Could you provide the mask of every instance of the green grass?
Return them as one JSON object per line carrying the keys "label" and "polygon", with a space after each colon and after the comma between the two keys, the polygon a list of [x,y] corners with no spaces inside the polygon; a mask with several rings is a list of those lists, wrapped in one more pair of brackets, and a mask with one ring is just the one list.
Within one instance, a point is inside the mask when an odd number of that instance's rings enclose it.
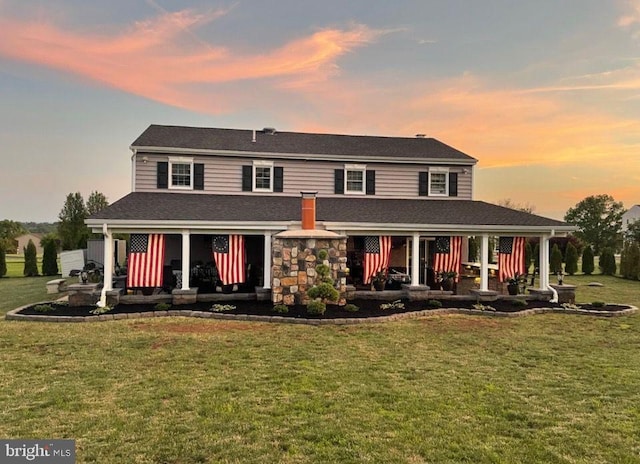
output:
{"label": "green grass", "polygon": [[[24,267],[24,255],[11,254],[7,255],[6,254],[7,272],[6,277],[23,277]],[[42,255],[37,255],[37,262],[38,270],[41,271],[42,269]],[[59,260],[57,265],[60,266]]]}
{"label": "green grass", "polygon": [[[0,321],[0,436],[10,438],[75,438],[79,463],[339,463],[640,463],[640,316],[605,319],[583,316],[549,314],[513,319],[483,317],[445,316],[392,323],[321,327],[177,318],[127,320],[88,324],[67,324]],[[640,283],[598,276],[587,278],[580,276],[566,279],[579,284],[579,299],[615,301],[618,286],[626,301],[640,306]],[[0,310],[1,314],[28,298],[45,300],[44,278],[0,279]],[[599,289],[585,289],[581,285],[595,279],[607,285]],[[581,297],[582,290],[598,292]]]}

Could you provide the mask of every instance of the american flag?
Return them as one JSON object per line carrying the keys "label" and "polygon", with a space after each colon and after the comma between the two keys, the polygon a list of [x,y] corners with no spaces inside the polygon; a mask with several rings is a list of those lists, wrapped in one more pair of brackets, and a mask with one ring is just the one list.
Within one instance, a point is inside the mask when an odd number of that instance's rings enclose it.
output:
{"label": "american flag", "polygon": [[363,278],[365,284],[370,283],[373,276],[388,267],[391,249],[391,236],[365,236],[365,246]]}
{"label": "american flag", "polygon": [[499,237],[499,253],[498,257],[499,275],[499,280],[503,282],[516,276],[525,273],[524,257],[525,253],[525,237]]}
{"label": "american flag", "polygon": [[244,270],[245,260],[245,250],[244,237],[241,235],[215,235],[212,240],[213,258],[214,258],[220,279],[224,285],[228,285],[245,282],[245,274]]}
{"label": "american flag", "polygon": [[163,272],[165,249],[165,237],[161,234],[132,234],[130,241],[130,252],[128,260],[127,279],[127,286],[132,288],[139,287],[161,287],[163,284]]}
{"label": "american flag", "polygon": [[436,273],[443,272],[456,272],[456,281],[457,281],[461,263],[461,259],[462,237],[458,236],[454,236],[450,237],[437,237],[435,241],[435,250],[433,268]]}

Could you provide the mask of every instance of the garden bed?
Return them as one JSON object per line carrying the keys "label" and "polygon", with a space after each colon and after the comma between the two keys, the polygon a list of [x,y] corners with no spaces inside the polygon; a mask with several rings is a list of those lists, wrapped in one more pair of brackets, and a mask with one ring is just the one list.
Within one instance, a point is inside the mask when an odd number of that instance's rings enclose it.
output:
{"label": "garden bed", "polygon": [[[366,318],[392,315],[425,310],[454,308],[461,309],[479,309],[474,301],[464,301],[438,300],[442,306],[433,306],[424,301],[401,301],[402,305],[383,309],[389,301],[369,300],[354,300],[349,303],[358,307],[358,311],[348,311],[343,307],[335,305],[327,305],[327,311],[322,315],[308,314],[306,306],[300,305],[290,306],[287,313],[274,311],[274,305],[270,302],[244,301],[233,301],[226,303],[199,303],[187,305],[119,304],[105,314],[126,314],[154,312],[178,311],[185,314],[196,311],[216,312],[237,315],[279,316],[291,318],[318,319]],[[65,304],[54,302],[50,303],[28,306],[20,310],[17,314],[28,316],[56,316],[79,317],[96,316],[96,306],[71,307]],[[483,311],[487,312],[514,313],[537,308],[568,309],[558,304],[542,301],[528,301],[525,306],[520,306],[512,300],[498,300],[491,302],[486,302]],[[625,305],[608,304],[603,306],[596,306],[589,304],[582,304],[573,309],[603,312],[617,312],[630,308]],[[227,305],[233,308],[222,311],[215,311],[212,307],[220,308]]]}

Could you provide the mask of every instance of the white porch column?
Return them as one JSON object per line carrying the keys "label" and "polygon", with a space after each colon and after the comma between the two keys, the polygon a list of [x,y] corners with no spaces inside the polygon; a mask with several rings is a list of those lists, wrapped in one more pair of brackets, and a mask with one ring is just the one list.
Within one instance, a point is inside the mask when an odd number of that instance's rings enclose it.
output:
{"label": "white porch column", "polygon": [[104,269],[103,286],[100,299],[97,306],[105,307],[107,302],[106,295],[107,292],[112,290],[113,274],[113,259],[114,255],[113,246],[113,239],[112,234],[106,223],[103,224],[104,246],[104,254],[103,259]]}
{"label": "white porch column", "polygon": [[420,260],[419,256],[420,244],[420,235],[418,232],[414,232],[412,238],[412,258],[411,275],[411,286],[419,286],[420,268]]}
{"label": "white porch column", "polygon": [[272,232],[270,231],[265,231],[264,236],[264,255],[263,278],[263,288],[267,289],[271,289],[271,268],[272,264],[271,260],[272,254],[271,244]]}
{"label": "white porch column", "polygon": [[189,290],[190,286],[190,230],[183,230],[182,233],[182,283],[181,290]]}
{"label": "white porch column", "polygon": [[539,255],[539,260],[540,264],[539,268],[540,276],[540,288],[544,290],[548,289],[549,285],[549,236],[545,235],[540,236]]}
{"label": "white porch column", "polygon": [[481,249],[480,272],[480,280],[481,278],[480,287],[480,291],[488,291],[488,284],[489,272],[488,265],[489,237],[486,233],[481,236]]}

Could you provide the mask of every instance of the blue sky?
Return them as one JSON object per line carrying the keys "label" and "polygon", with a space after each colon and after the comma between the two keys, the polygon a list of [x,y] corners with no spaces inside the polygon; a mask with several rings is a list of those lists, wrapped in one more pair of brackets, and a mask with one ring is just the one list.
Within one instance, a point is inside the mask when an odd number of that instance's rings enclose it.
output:
{"label": "blue sky", "polygon": [[55,2],[0,0],[0,142],[6,159],[0,177],[0,219],[55,221],[67,193],[79,191],[87,198],[93,189],[105,193],[111,203],[130,191],[130,143],[151,123],[241,128],[275,127],[281,130],[404,136],[425,133],[478,158],[474,197],[493,202],[505,199],[534,205],[538,214],[561,218],[565,211],[587,195],[609,193],[628,207],[640,201],[640,0],[490,1],[324,1],[243,1],[227,2],[154,0],[95,2],[60,0]]}

